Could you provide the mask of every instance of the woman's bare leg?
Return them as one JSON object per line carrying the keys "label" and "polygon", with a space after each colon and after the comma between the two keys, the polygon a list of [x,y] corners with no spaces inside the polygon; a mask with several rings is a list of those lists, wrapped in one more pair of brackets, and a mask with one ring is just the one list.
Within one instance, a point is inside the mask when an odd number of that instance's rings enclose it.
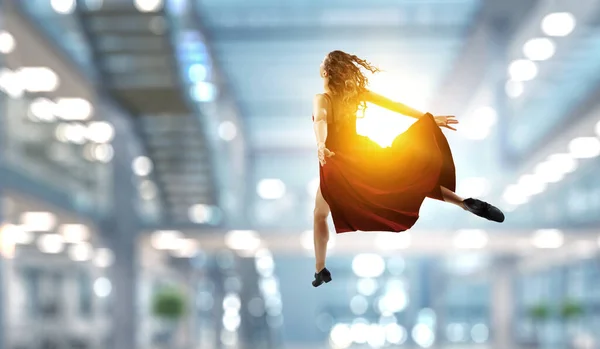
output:
{"label": "woman's bare leg", "polygon": [[454,192],[449,189],[442,186],[441,188],[442,196],[444,201],[458,206],[464,209],[466,209],[466,207],[464,203],[464,199],[459,196]]}
{"label": "woman's bare leg", "polygon": [[325,267],[325,263],[327,251],[327,246],[329,239],[329,231],[327,222],[327,218],[330,212],[330,209],[326,201],[325,201],[319,187],[316,197],[314,216],[314,224],[313,228],[314,236],[314,245],[316,264],[316,272],[318,273]]}

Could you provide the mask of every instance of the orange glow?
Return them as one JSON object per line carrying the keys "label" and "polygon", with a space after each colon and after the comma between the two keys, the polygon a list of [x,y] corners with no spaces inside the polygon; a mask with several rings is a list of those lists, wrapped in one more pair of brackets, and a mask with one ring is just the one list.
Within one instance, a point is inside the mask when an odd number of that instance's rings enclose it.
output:
{"label": "orange glow", "polygon": [[[364,118],[357,119],[357,133],[368,137],[378,144],[383,147],[389,147],[397,136],[406,131],[416,120],[410,117],[406,117],[395,113],[375,105],[369,104],[365,113]],[[420,80],[403,76],[402,77],[388,73],[383,72],[374,75],[369,78],[369,87],[372,91],[382,95],[395,101],[401,102],[411,107],[425,112],[427,110],[425,88],[411,83],[410,85],[402,84],[410,81],[414,82]]]}

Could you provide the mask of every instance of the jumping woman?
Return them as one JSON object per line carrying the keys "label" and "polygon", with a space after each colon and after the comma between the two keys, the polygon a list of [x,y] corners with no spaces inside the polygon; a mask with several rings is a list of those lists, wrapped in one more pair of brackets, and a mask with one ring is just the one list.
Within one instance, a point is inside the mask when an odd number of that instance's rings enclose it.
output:
{"label": "jumping woman", "polygon": [[[320,185],[317,193],[314,212],[314,239],[316,270],[312,284],[317,287],[332,280],[331,274],[325,267],[327,247],[329,237],[327,217],[331,213],[336,233],[360,231],[378,231],[401,232],[409,229],[417,222],[421,205],[426,197],[444,201],[453,204],[478,216],[497,222],[504,222],[504,215],[498,208],[478,199],[463,199],[455,193],[455,166],[448,143],[440,128],[455,130],[454,126],[459,123],[454,116],[432,116],[367,90],[368,80],[362,69],[375,73],[379,70],[361,58],[341,51],[334,51],[329,53],[320,65],[320,74],[324,84],[324,93],[315,96],[313,104],[313,120],[320,165]],[[357,113],[365,111],[367,101],[406,116],[418,119],[407,131],[397,137],[390,147],[384,148],[368,138],[357,134],[356,127]]]}

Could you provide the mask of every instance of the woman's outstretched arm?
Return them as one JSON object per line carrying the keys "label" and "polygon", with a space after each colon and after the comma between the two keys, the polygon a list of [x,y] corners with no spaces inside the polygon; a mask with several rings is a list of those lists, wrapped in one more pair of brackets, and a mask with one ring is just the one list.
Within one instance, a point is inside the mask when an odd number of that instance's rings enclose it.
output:
{"label": "woman's outstretched arm", "polygon": [[[417,119],[426,114],[399,102],[393,101],[385,97],[371,91],[367,91],[365,97],[366,101],[377,105],[387,109],[410,117],[417,118]],[[435,116],[434,119],[437,125],[446,128],[456,131],[456,129],[450,125],[455,125],[459,123],[454,116]]]}
{"label": "woman's outstretched arm", "polygon": [[407,116],[415,118],[419,118],[425,114],[402,103],[393,101],[383,96],[378,94],[371,91],[367,91],[365,97],[366,101],[377,105],[387,109],[401,114]]}

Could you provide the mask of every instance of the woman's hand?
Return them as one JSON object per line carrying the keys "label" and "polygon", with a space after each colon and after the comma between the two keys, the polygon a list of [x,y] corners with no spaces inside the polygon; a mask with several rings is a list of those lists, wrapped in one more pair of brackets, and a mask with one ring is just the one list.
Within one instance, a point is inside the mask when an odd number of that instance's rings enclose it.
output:
{"label": "woman's hand", "polygon": [[456,131],[456,129],[449,125],[455,125],[459,123],[455,118],[455,116],[435,116],[434,119],[436,123],[439,127],[443,127]]}
{"label": "woman's hand", "polygon": [[327,149],[324,143],[320,143],[319,145],[318,143],[318,155],[319,161],[322,167],[326,162],[326,159],[335,155],[335,153],[330,151],[331,150]]}

